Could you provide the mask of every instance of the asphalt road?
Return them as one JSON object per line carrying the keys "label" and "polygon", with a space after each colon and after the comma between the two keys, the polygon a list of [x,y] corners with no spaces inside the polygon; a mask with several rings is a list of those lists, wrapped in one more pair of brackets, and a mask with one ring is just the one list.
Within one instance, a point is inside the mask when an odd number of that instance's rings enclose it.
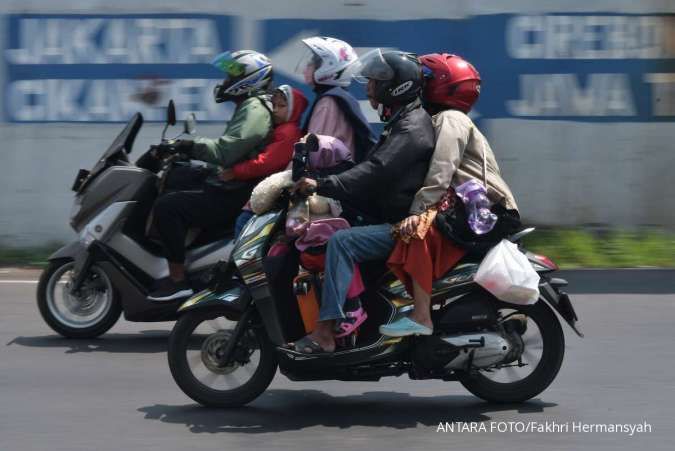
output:
{"label": "asphalt road", "polygon": [[[35,283],[21,281],[36,279],[35,273],[0,270],[0,451],[36,450],[63,451],[224,449],[228,450],[295,449],[446,450],[450,449],[559,450],[672,450],[675,433],[675,272],[602,272],[570,274],[570,279],[579,281],[573,300],[587,338],[579,339],[566,327],[567,348],[564,364],[554,384],[533,401],[520,405],[493,406],[472,396],[456,383],[388,378],[376,383],[346,383],[342,382],[294,383],[278,375],[268,391],[248,407],[232,410],[215,410],[198,407],[175,386],[166,365],[165,345],[171,324],[137,324],[121,321],[102,339],[78,341],[58,338],[41,321],[34,302]],[[651,432],[638,433],[574,431],[574,424],[645,424],[651,425]],[[521,422],[512,426],[517,429],[530,422],[568,425],[568,432],[498,432],[503,422]],[[476,432],[441,432],[439,422],[472,422]]]}

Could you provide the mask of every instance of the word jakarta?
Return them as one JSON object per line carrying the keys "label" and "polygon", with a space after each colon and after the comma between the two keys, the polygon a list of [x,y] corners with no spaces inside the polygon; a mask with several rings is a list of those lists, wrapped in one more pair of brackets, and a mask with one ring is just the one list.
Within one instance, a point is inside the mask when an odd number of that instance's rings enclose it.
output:
{"label": "word jakarta", "polygon": [[646,422],[633,424],[615,424],[611,423],[605,424],[599,424],[579,422],[562,422],[548,421],[544,422],[532,421],[527,422],[523,421],[516,421],[500,422],[492,421],[488,423],[484,422],[440,422],[435,432],[493,432],[540,433],[622,433],[632,436],[638,433],[652,432],[652,425]]}

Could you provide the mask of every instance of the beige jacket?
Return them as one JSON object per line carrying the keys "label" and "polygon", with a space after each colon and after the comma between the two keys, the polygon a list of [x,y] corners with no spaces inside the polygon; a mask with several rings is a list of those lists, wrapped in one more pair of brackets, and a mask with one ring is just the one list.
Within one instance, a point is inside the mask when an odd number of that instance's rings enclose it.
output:
{"label": "beige jacket", "polygon": [[456,187],[471,179],[475,179],[483,183],[483,148],[487,167],[486,171],[488,190],[488,198],[494,203],[500,203],[507,209],[518,210],[513,194],[501,176],[500,171],[493,152],[486,139],[467,115],[457,110],[447,110],[434,115],[433,120],[436,137],[435,149],[423,187],[417,192],[410,210],[411,214],[419,214],[439,201],[446,192],[449,186]]}

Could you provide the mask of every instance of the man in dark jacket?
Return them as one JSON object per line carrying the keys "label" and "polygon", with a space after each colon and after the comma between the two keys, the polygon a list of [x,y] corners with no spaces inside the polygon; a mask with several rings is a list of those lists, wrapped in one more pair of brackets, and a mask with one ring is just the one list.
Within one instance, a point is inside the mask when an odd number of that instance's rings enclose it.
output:
{"label": "man in dark jacket", "polygon": [[391,224],[406,218],[414,196],[423,183],[434,148],[434,131],[430,117],[421,106],[418,96],[422,86],[421,68],[416,56],[403,52],[393,51],[383,52],[377,49],[362,57],[360,75],[368,80],[367,94],[372,107],[378,109],[385,126],[379,141],[362,163],[340,174],[316,180],[302,178],[297,187],[301,192],[315,191],[319,194],[349,203],[357,203],[367,216],[375,219],[375,224],[338,231],[329,239],[319,319],[314,332],[295,343],[297,352],[310,353],[332,352],[336,347],[333,332],[334,321],[345,317],[343,307],[354,272],[354,265],[360,262],[386,259],[395,245],[391,232]]}

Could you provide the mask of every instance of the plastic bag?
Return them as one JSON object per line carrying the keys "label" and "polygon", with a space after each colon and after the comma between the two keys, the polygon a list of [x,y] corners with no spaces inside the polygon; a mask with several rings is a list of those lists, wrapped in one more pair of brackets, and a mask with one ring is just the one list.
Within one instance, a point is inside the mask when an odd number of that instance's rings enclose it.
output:
{"label": "plastic bag", "polygon": [[504,239],[489,251],[481,263],[474,278],[476,282],[499,299],[506,302],[525,305],[535,303],[539,297],[539,291],[538,287],[540,278],[525,255],[519,250],[516,244]]}

